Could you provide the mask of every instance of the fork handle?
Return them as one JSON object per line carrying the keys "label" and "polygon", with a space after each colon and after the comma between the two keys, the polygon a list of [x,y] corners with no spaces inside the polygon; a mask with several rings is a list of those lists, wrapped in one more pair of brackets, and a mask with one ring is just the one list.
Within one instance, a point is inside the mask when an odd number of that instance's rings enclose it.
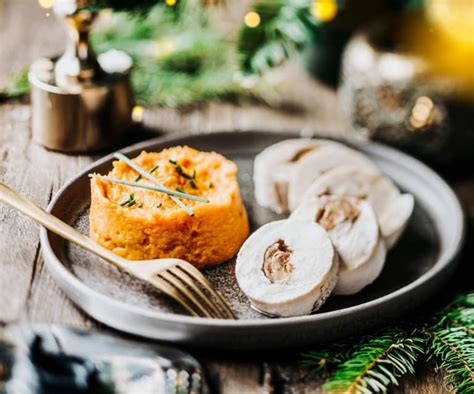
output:
{"label": "fork handle", "polygon": [[100,257],[113,265],[123,268],[125,264],[120,257],[90,239],[56,217],[42,209],[15,191],[11,189],[4,184],[0,182],[0,200],[19,211],[26,216],[32,219],[54,233],[72,242],[77,244],[92,253]]}

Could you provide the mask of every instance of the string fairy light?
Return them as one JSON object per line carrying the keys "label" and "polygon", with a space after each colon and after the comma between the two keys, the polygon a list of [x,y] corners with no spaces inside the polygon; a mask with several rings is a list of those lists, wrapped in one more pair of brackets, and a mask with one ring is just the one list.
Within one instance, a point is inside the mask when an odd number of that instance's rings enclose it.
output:
{"label": "string fairy light", "polygon": [[38,4],[43,8],[50,9],[48,8],[52,8],[55,2],[55,0],[38,0]]}
{"label": "string fairy light", "polygon": [[337,13],[338,9],[337,0],[314,0],[312,7],[312,13],[315,18],[323,22],[328,22],[334,19]]}
{"label": "string fairy light", "polygon": [[260,16],[257,12],[251,11],[245,15],[244,20],[245,25],[250,28],[255,28],[260,25],[261,20]]}
{"label": "string fairy light", "polygon": [[132,110],[132,114],[131,116],[133,121],[139,123],[143,121],[144,108],[143,107],[139,105],[135,105]]}
{"label": "string fairy light", "polygon": [[432,119],[435,106],[433,102],[428,96],[422,96],[417,99],[413,108],[409,119],[409,123],[415,131],[422,128],[430,123]]}

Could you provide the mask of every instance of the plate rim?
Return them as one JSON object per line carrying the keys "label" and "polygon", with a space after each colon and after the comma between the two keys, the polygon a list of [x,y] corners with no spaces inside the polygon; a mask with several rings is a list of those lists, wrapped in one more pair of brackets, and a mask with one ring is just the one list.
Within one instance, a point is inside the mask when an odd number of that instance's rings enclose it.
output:
{"label": "plate rim", "polygon": [[[119,309],[124,309],[128,312],[158,321],[163,321],[167,323],[175,323],[202,328],[217,328],[222,327],[236,329],[245,329],[255,327],[264,328],[293,325],[329,320],[391,302],[396,298],[403,295],[408,295],[424,284],[435,279],[440,272],[456,259],[460,252],[465,238],[465,223],[463,211],[459,200],[449,185],[433,170],[417,159],[394,148],[370,141],[365,144],[340,138],[335,138],[315,135],[310,138],[325,138],[340,141],[363,151],[370,151],[390,157],[394,157],[423,173],[429,174],[430,182],[435,184],[450,196],[450,202],[455,210],[456,229],[453,230],[454,238],[450,245],[438,258],[434,266],[412,282],[396,290],[381,297],[359,304],[336,310],[309,315],[274,319],[243,319],[231,320],[196,317],[153,310],[140,306],[117,300],[88,286],[67,269],[54,252],[49,239],[51,232],[41,226],[40,239],[44,260],[54,279],[60,286],[69,298],[73,297],[62,287],[55,274],[78,290]],[[296,133],[282,133],[258,131],[233,131],[231,132],[218,132],[194,134],[185,133],[176,135],[167,135],[154,138],[125,147],[119,151],[126,153],[152,145],[190,138],[198,138],[202,136],[209,136],[236,135],[243,136],[251,134],[263,136],[267,135],[284,139],[301,137]],[[70,178],[56,193],[47,208],[50,213],[57,201],[69,186],[85,175],[92,169],[112,159],[113,152],[87,165],[75,176]],[[80,309],[86,310],[83,306],[79,304]]]}

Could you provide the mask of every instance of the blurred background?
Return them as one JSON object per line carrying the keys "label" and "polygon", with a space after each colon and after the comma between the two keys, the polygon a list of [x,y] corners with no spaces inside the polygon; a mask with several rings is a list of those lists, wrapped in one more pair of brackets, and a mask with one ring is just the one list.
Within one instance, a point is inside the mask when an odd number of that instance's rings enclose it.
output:
{"label": "blurred background", "polygon": [[[97,72],[94,77],[84,76],[89,69],[100,69],[109,75],[131,67],[132,110],[133,122],[155,133],[192,132],[220,130],[248,130],[293,131],[307,135],[324,134],[381,141],[396,146],[442,168],[464,168],[473,162],[474,126],[474,0],[262,0],[258,1],[192,0],[89,0],[0,0],[0,96],[2,100],[27,96],[31,88],[28,79],[29,66],[40,58],[46,58],[49,63],[33,70],[36,76],[49,73],[42,81],[54,87],[72,90],[103,78]],[[76,75],[74,86],[59,75],[58,65],[67,63],[69,73]],[[40,108],[32,116],[44,117],[44,110],[33,94],[33,107]],[[86,148],[94,151],[95,144]]]}

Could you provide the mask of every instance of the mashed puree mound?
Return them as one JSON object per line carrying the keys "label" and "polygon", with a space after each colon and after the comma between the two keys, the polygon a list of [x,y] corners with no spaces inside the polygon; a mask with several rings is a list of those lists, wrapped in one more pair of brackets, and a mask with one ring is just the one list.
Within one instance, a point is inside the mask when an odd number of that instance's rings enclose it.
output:
{"label": "mashed puree mound", "polygon": [[[133,260],[140,260],[160,258],[178,258],[186,260],[197,267],[202,268],[224,262],[234,256],[249,234],[248,218],[240,195],[236,165],[218,153],[200,152],[185,145],[166,149],[161,152],[143,152],[132,161],[151,173],[167,188],[181,191],[208,199],[209,203],[182,198],[181,201],[194,211],[194,215],[190,216],[165,193],[127,186],[102,180],[97,177],[91,179],[90,235],[92,239],[122,257]],[[137,179],[139,174],[123,162],[115,161],[108,176],[153,185],[152,182],[142,177]],[[132,206],[120,205],[130,199],[132,193],[135,202]]]}

